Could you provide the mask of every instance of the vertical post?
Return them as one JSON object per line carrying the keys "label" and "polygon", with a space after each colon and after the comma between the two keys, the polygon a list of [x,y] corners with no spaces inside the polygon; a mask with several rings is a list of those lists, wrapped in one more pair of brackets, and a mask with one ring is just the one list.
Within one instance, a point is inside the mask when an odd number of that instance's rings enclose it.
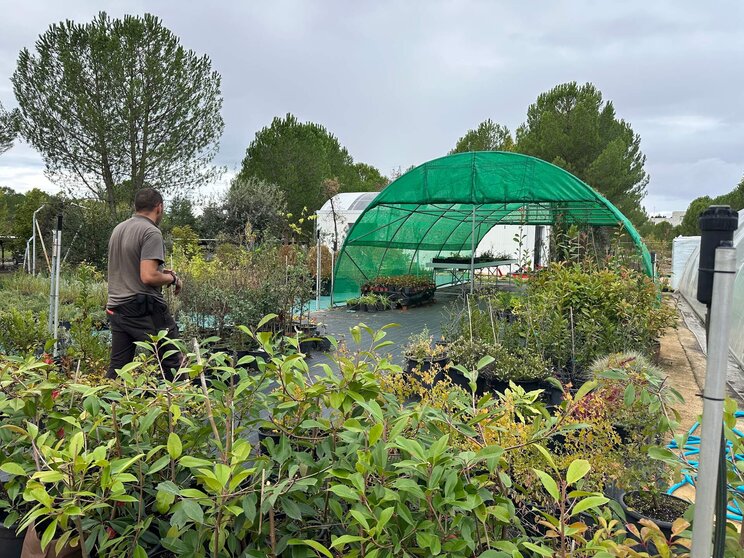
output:
{"label": "vertical post", "polygon": [[470,288],[470,294],[472,295],[474,292],[474,269],[475,247],[475,218],[476,212],[475,205],[473,205],[472,215],[471,232],[471,253],[470,276],[471,283]]}
{"label": "vertical post", "polygon": [[726,503],[725,484],[722,497],[716,502],[717,487],[726,482],[725,476],[719,479],[719,470],[725,475],[725,448],[722,433],[722,424],[728,361],[730,318],[736,269],[736,251],[732,245],[733,233],[739,223],[737,213],[727,206],[711,206],[700,215],[701,242],[699,262],[697,299],[708,306],[707,324],[707,355],[706,378],[703,399],[703,411],[691,554],[692,558],[708,558],[711,554],[711,545],[714,528],[714,515],[717,523],[714,555],[722,555],[723,546],[722,532],[725,527]]}
{"label": "vertical post", "polygon": [[44,208],[46,204],[43,204],[33,212],[32,221],[32,273],[35,277],[36,273],[36,236],[38,227],[37,222],[36,216],[39,211]]}
{"label": "vertical post", "polygon": [[316,213],[315,227],[316,243],[316,311],[320,310],[321,284],[322,261],[321,256],[320,229]]}
{"label": "vertical post", "polygon": [[533,250],[533,268],[536,269],[542,266],[542,261],[543,235],[544,227],[540,225],[535,225],[535,238]]}
{"label": "vertical post", "polygon": [[56,263],[57,245],[57,231],[56,229],[52,231],[52,247],[50,275],[49,281],[50,281],[49,309],[48,314],[48,331],[51,336],[55,337],[54,322],[55,294],[57,292],[55,287],[56,277],[56,269],[57,261]]}
{"label": "vertical post", "polygon": [[[703,414],[698,474],[697,476],[691,558],[706,558],[711,556],[711,544],[718,472],[718,461],[720,456],[722,423],[729,344],[729,331],[734,282],[736,270],[736,251],[732,246],[718,248],[715,253],[715,279],[713,286],[710,315],[705,387],[703,398]],[[725,521],[726,517],[717,517],[716,521]]]}
{"label": "vertical post", "polygon": [[[57,339],[59,320],[59,287],[60,281],[61,259],[62,218],[62,214],[58,214],[57,219],[57,233],[56,268],[55,272],[56,276],[55,282],[54,313],[54,338]],[[58,344],[55,340],[54,351],[54,356],[58,356]]]}
{"label": "vertical post", "polygon": [[24,254],[24,265],[23,267],[26,272],[30,273],[31,271],[30,250],[30,247],[31,239],[29,238],[26,243],[26,246]]}
{"label": "vertical post", "polygon": [[335,276],[335,250],[331,250],[331,274],[330,297],[330,308],[332,309],[334,305],[334,298]]}

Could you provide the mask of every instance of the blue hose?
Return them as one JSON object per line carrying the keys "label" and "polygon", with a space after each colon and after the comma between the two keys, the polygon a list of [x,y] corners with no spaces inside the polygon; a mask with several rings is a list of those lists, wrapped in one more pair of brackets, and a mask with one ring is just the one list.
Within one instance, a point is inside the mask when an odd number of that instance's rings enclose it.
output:
{"label": "blue hose", "polygon": [[[680,449],[676,441],[672,441],[667,447],[672,450],[682,450],[682,454],[685,458],[698,455],[700,451],[700,447],[701,437],[693,434],[700,426],[700,422],[695,422],[688,432],[688,437],[684,446]],[[671,494],[683,487],[687,485],[695,487],[696,474],[692,471],[685,471],[681,481],[675,484],[668,489],[667,493]],[[732,501],[727,507],[727,519],[740,522],[744,520],[744,514],[736,501]],[[733,464],[744,461],[744,454],[733,454],[732,450],[733,444],[727,440],[725,447],[727,461]],[[687,459],[688,464],[697,470],[698,461]],[[744,433],[737,429],[732,429],[733,433],[740,438],[744,438]],[[740,418],[744,417],[744,411],[736,411],[735,417]],[[738,493],[744,495],[744,486],[734,489]],[[730,486],[729,490],[734,490]]]}

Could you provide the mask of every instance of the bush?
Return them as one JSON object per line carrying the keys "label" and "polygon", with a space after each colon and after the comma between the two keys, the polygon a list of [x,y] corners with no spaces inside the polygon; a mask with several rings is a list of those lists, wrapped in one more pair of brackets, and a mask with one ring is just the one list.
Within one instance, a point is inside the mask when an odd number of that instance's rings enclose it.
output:
{"label": "bush", "polygon": [[[84,379],[74,384],[52,366],[31,360],[0,358],[0,450],[2,470],[9,474],[0,503],[9,513],[9,522],[24,528],[34,522],[43,525],[42,544],[83,543],[87,554],[114,557],[153,553],[160,547],[175,554],[205,556],[330,555],[334,552],[366,556],[441,555],[463,558],[487,552],[565,554],[570,546],[579,555],[606,539],[622,535],[616,528],[604,530],[597,540],[582,536],[587,526],[571,510],[580,505],[586,513],[600,515],[607,498],[590,491],[608,478],[606,472],[593,471],[591,461],[568,453],[553,457],[540,444],[559,434],[570,435],[578,425],[567,420],[588,389],[563,404],[558,415],[551,415],[532,395],[516,390],[501,399],[477,398],[457,388],[435,392],[446,404],[424,401],[411,405],[383,389],[385,378],[403,371],[376,353],[385,346],[385,332],[353,327],[350,339],[361,344],[362,332],[374,339],[372,347],[359,352],[338,351],[332,365],[312,375],[294,339],[241,328],[267,352],[254,373],[244,368],[254,360],[246,356],[239,365],[222,353],[209,356],[197,345],[174,382],[161,382],[153,344],[150,351],[122,369],[118,381]],[[525,489],[544,502],[551,527],[546,537],[527,533],[514,504]],[[260,444],[251,444],[258,430]]]}
{"label": "bush", "polygon": [[23,311],[13,308],[6,311],[0,312],[0,349],[8,354],[23,355],[31,355],[42,351],[50,338],[48,331],[47,314],[35,314],[31,311]]}

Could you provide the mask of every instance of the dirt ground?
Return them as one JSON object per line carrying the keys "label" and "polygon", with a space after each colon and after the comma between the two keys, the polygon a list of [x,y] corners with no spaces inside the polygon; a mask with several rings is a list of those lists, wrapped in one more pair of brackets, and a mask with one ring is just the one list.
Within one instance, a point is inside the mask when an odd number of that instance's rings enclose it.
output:
{"label": "dirt ground", "polygon": [[[678,312],[676,329],[671,329],[661,338],[660,365],[667,374],[671,384],[684,398],[686,404],[675,407],[681,416],[680,429],[688,430],[696,421],[698,417],[702,412],[702,400],[699,396],[702,391],[704,384],[706,364],[706,358],[695,337],[687,327]],[[664,303],[676,306],[676,295],[665,295]]]}

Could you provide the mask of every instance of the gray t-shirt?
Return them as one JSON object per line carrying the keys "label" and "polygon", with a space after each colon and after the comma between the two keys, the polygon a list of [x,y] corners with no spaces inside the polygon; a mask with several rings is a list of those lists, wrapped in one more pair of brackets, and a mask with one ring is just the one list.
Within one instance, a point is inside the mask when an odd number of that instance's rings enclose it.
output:
{"label": "gray t-shirt", "polygon": [[108,294],[107,307],[112,308],[132,300],[139,294],[149,294],[164,302],[160,287],[154,287],[146,285],[140,279],[140,261],[145,260],[157,260],[161,270],[165,261],[165,248],[161,231],[150,219],[141,215],[135,215],[115,227],[109,240],[108,267]]}

